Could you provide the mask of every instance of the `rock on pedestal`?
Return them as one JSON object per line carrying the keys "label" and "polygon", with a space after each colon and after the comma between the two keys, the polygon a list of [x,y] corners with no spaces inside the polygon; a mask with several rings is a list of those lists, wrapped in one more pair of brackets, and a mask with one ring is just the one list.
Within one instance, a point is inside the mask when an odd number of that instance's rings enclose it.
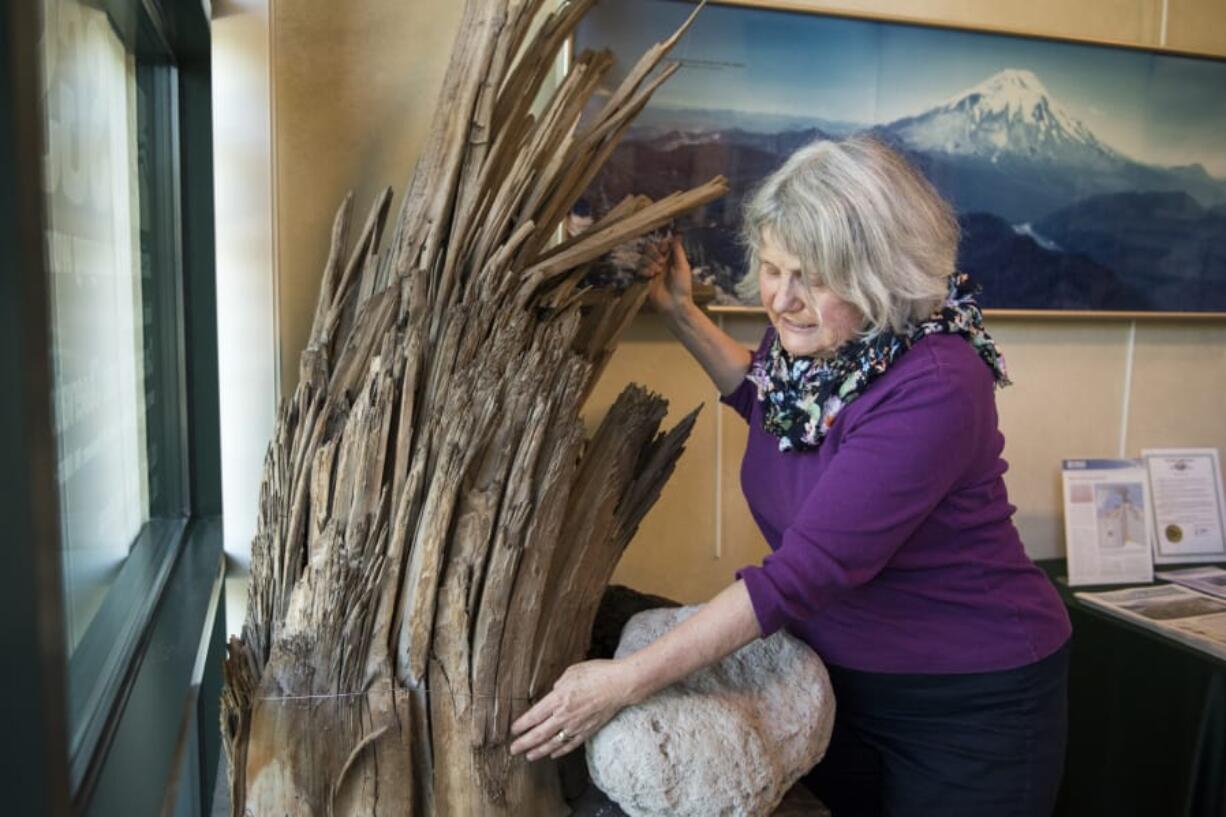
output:
{"label": "rock on pedestal", "polygon": [[[835,704],[825,667],[808,646],[782,631],[764,640],[757,640],[714,666],[698,672],[636,706],[625,709],[587,743],[587,761],[592,781],[631,817],[763,817],[770,814],[793,784],[822,758],[832,733]],[[699,608],[685,608],[646,611],[633,617],[625,627],[617,652],[619,658],[648,645]]]}

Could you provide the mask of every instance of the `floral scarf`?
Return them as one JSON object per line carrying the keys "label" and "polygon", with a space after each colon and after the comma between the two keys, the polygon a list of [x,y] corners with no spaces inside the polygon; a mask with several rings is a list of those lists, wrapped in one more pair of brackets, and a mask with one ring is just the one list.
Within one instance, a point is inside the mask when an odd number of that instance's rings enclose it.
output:
{"label": "floral scarf", "polygon": [[929,318],[902,335],[886,330],[870,337],[854,339],[843,344],[829,359],[789,355],[783,348],[776,333],[766,354],[755,359],[746,377],[757,387],[757,397],[763,404],[763,426],[765,431],[779,438],[779,451],[817,450],[842,409],[862,395],[868,387],[920,339],[932,334],[954,334],[964,337],[992,370],[997,387],[1010,385],[1003,356],[983,325],[981,311],[973,297],[981,290],[963,273],[955,273],[950,277],[948,298]]}

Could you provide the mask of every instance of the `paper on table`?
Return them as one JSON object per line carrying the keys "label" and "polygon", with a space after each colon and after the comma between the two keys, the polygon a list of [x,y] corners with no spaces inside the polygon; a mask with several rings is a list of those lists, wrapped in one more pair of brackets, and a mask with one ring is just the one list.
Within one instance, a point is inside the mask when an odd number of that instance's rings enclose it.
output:
{"label": "paper on table", "polygon": [[1226,561],[1226,511],[1217,449],[1145,449],[1143,453],[1149,476],[1153,506],[1155,562],[1161,564],[1189,562]]}
{"label": "paper on table", "polygon": [[1155,574],[1158,579],[1178,584],[1197,591],[1226,600],[1226,571],[1216,567],[1197,567],[1166,571],[1160,571]]}
{"label": "paper on table", "polygon": [[1075,596],[1082,601],[1220,658],[1226,659],[1226,602],[1207,596],[1177,585],[1159,585],[1098,593],[1078,592]]}
{"label": "paper on table", "polygon": [[1062,471],[1064,503],[1066,550],[1070,585],[1116,584],[1153,581],[1150,539],[1150,510],[1145,469],[1140,460],[1104,460],[1064,460]]}

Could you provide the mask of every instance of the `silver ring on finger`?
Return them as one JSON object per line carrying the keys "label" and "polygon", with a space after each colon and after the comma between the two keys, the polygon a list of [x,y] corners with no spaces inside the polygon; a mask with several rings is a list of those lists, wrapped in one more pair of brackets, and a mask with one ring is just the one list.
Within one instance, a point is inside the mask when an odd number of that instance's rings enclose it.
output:
{"label": "silver ring on finger", "polygon": [[565,729],[560,729],[556,735],[555,738],[559,743],[564,744],[568,741],[568,736]]}

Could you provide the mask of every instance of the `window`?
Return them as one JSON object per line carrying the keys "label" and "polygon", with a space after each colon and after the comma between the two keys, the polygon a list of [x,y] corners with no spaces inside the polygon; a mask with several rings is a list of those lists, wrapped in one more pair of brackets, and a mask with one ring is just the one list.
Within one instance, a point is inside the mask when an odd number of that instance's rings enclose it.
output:
{"label": "window", "polygon": [[103,12],[70,0],[48,0],[44,3],[43,76],[46,84],[44,176],[51,305],[54,429],[56,437],[66,634],[70,655],[75,651],[149,515],[143,339],[145,325],[142,295],[142,211],[139,186],[135,63]]}
{"label": "window", "polygon": [[0,638],[9,664],[3,718],[9,738],[5,813],[63,815],[70,813],[97,816],[158,813],[169,802],[181,813],[209,813],[218,752],[218,705],[224,647],[212,200],[210,4],[186,0],[36,0],[0,4],[0,315],[0,451],[0,502],[8,527],[0,589]]}
{"label": "window", "polygon": [[43,26],[39,49],[42,61],[44,126],[43,178],[51,335],[50,348],[66,649],[70,770],[74,789],[85,779],[140,643],[181,548],[191,513],[187,472],[189,419],[186,411],[184,277],[181,248],[178,73],[148,4],[43,0]]}

